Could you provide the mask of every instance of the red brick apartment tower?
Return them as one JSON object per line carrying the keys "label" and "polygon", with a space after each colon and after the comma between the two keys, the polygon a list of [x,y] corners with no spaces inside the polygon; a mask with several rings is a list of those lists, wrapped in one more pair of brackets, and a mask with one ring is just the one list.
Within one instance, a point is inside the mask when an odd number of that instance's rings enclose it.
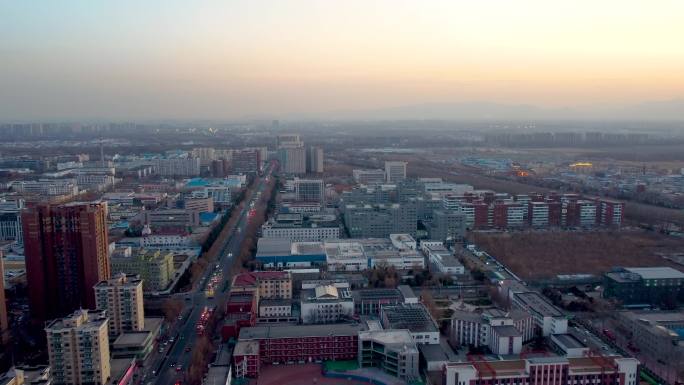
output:
{"label": "red brick apartment tower", "polygon": [[508,227],[508,205],[503,202],[495,202],[493,208],[493,227],[500,229],[504,229]]}
{"label": "red brick apartment tower", "polygon": [[549,226],[557,227],[561,226],[562,210],[562,206],[560,202],[549,199],[545,200],[549,206]]}
{"label": "red brick apartment tower", "polygon": [[483,229],[489,227],[489,205],[483,201],[479,200],[472,203],[474,208],[474,229]]}
{"label": "red brick apartment tower", "polygon": [[602,199],[597,201],[597,217],[599,223],[604,226],[619,226],[623,223],[624,217],[624,212],[625,204],[622,202],[606,199]]}
{"label": "red brick apartment tower", "polygon": [[107,207],[105,202],[94,202],[90,203],[71,203],[59,205],[41,204],[27,210],[22,215],[29,300],[33,320],[38,322],[64,316],[79,308],[95,309],[95,298],[93,286],[98,282],[110,278],[110,268],[108,252],[108,239],[106,221]]}

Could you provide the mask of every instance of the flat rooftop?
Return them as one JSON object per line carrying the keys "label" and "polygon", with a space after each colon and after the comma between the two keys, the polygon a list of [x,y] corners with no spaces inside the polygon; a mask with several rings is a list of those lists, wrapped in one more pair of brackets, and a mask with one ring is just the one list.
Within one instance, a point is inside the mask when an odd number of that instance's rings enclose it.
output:
{"label": "flat rooftop", "polygon": [[397,288],[401,293],[405,301],[408,300],[417,300],[418,297],[415,294],[411,287],[407,285],[399,285]]}
{"label": "flat rooftop", "polygon": [[571,334],[553,334],[551,339],[554,339],[560,344],[563,349],[577,349],[584,348],[587,346]]}
{"label": "flat rooftop", "polygon": [[390,299],[403,300],[402,293],[397,289],[385,289],[381,288],[379,289],[368,289],[356,290],[352,292],[355,301],[376,301]]}
{"label": "flat rooftop", "polygon": [[439,361],[448,362],[449,358],[447,354],[442,346],[438,344],[419,344],[418,348],[421,354],[428,362],[432,362]]}
{"label": "flat rooftop", "polygon": [[288,299],[263,299],[259,301],[259,307],[274,306],[290,306],[292,305],[292,301]]}
{"label": "flat rooftop", "polygon": [[322,255],[325,253],[324,248],[322,243],[318,242],[296,242],[292,244],[291,250],[291,254],[296,255],[303,255],[318,254]]}
{"label": "flat rooftop", "polygon": [[112,345],[115,346],[125,345],[130,346],[140,346],[144,345],[147,340],[151,337],[151,332],[145,331],[139,332],[125,332],[119,335],[113,343]]}
{"label": "flat rooftop", "polygon": [[324,246],[325,253],[327,258],[332,259],[355,258],[365,258],[364,249],[360,242],[351,240],[347,241],[325,241]]}
{"label": "flat rooftop", "polygon": [[259,238],[257,244],[257,257],[261,255],[289,255],[291,251],[291,242],[289,239],[277,238]]}
{"label": "flat rooftop", "polygon": [[413,332],[434,332],[438,330],[434,322],[430,316],[426,308],[421,304],[401,304],[399,305],[389,305],[381,307],[381,313],[383,320],[387,321],[388,325],[384,325],[390,329],[407,329]]}
{"label": "flat rooftop", "polygon": [[224,384],[228,378],[230,371],[230,366],[210,366],[208,371],[205,377],[204,384]]}
{"label": "flat rooftop", "polygon": [[233,356],[248,355],[257,355],[259,352],[259,341],[245,341],[239,340],[234,347]]}
{"label": "flat rooftop", "polygon": [[511,325],[502,325],[498,326],[493,326],[491,330],[501,337],[510,337],[521,336],[521,332],[518,329]]}
{"label": "flat rooftop", "polygon": [[393,329],[391,330],[372,330],[359,332],[359,340],[372,340],[380,342],[386,345],[397,345],[416,346],[409,330],[403,329]]}
{"label": "flat rooftop", "polygon": [[243,328],[240,331],[239,340],[263,339],[288,338],[309,337],[342,336],[356,336],[363,327],[358,324],[331,324],[327,325],[299,325],[277,326],[259,326]]}
{"label": "flat rooftop", "polygon": [[527,292],[515,293],[514,295],[520,302],[528,307],[532,310],[544,316],[555,317],[559,317],[563,316],[563,313],[544,298],[538,293],[529,291]]}
{"label": "flat rooftop", "polygon": [[641,267],[639,268],[624,268],[629,272],[634,273],[640,275],[643,279],[647,280],[654,279],[684,279],[684,273],[670,267]]}

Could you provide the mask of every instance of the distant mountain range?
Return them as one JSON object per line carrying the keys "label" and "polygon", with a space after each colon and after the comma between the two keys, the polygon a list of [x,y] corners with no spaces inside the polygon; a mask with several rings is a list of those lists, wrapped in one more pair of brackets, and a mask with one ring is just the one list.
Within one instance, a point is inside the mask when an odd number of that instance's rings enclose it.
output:
{"label": "distant mountain range", "polygon": [[519,105],[484,102],[444,103],[433,103],[410,105],[378,109],[337,111],[326,114],[320,118],[345,119],[380,120],[521,120],[538,120],[575,119],[645,120],[684,121],[684,99],[648,102],[617,107],[601,106],[590,106],[556,109],[523,104]]}

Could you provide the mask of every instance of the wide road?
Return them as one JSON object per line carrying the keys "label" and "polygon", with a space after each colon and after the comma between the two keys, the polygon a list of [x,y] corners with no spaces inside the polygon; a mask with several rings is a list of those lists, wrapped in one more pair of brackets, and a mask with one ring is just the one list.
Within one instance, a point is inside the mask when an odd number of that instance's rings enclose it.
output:
{"label": "wide road", "polygon": [[[174,338],[174,342],[169,344],[168,350],[164,352],[162,358],[154,360],[154,367],[146,368],[147,376],[146,384],[173,385],[179,380],[183,380],[190,363],[192,352],[186,352],[186,348],[192,349],[198,338],[195,327],[201,313],[205,306],[216,306],[216,299],[205,298],[204,289],[209,277],[217,270],[223,271],[223,277],[227,277],[232,263],[232,255],[238,255],[245,236],[246,228],[250,219],[248,215],[252,203],[256,204],[259,196],[258,192],[263,193],[266,187],[266,179],[271,177],[272,167],[269,166],[263,177],[258,179],[256,187],[249,201],[247,201],[242,210],[233,232],[229,237],[217,261],[209,266],[200,279],[200,284],[190,292],[184,294],[186,301],[190,305],[189,316],[185,311],[183,319],[179,321],[171,329],[174,333],[169,335]],[[220,290],[224,288],[224,284],[218,284],[216,295],[220,295]],[[150,378],[152,369],[157,372]],[[155,350],[154,354],[158,354]]]}

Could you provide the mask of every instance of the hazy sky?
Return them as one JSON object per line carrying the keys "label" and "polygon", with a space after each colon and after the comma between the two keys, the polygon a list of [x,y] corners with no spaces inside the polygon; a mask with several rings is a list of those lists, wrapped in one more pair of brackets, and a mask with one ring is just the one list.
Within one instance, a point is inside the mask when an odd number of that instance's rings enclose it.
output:
{"label": "hazy sky", "polygon": [[338,110],[362,110],[425,103],[455,103],[467,101],[531,104],[551,108],[596,105],[627,105],[644,101],[684,98],[684,0],[580,0],[422,1],[322,0],[122,1],[22,1],[0,0],[0,119],[89,118],[238,118],[247,116],[282,117],[301,115],[319,115]]}

